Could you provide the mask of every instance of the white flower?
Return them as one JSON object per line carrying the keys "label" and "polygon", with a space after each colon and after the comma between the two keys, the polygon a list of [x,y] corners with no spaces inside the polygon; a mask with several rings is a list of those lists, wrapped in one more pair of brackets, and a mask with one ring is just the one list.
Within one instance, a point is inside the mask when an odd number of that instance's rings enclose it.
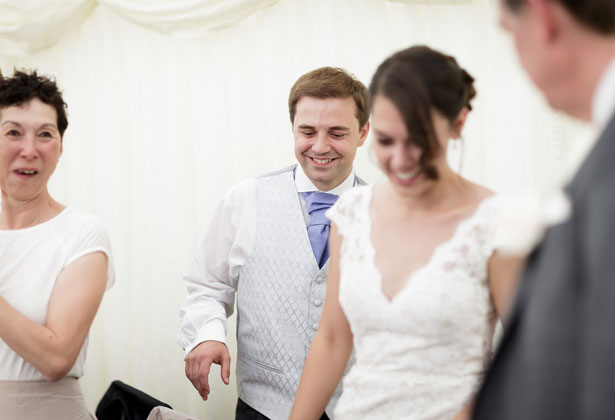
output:
{"label": "white flower", "polygon": [[566,221],[571,215],[572,207],[569,198],[561,188],[544,192],[534,190],[521,193],[499,196],[494,241],[495,248],[503,254],[524,256],[528,254],[533,250],[543,237],[548,227]]}

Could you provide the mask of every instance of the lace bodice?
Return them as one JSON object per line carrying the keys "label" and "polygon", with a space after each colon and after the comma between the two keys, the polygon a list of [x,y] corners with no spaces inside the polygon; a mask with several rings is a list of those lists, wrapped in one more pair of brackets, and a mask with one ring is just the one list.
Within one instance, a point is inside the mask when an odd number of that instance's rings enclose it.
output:
{"label": "lace bodice", "polygon": [[492,236],[495,214],[495,198],[485,199],[470,217],[459,223],[453,236],[435,249],[428,263],[411,274],[405,287],[390,300],[382,292],[380,273],[374,263],[375,252],[371,242],[371,223],[369,210],[373,186],[356,188],[344,194],[327,213],[344,239],[341,246],[339,299],[353,332],[356,363],[344,379],[344,391],[336,409],[336,420],[355,419],[451,419],[471,398],[480,381],[490,354],[495,317],[487,281],[487,262],[492,252]]}

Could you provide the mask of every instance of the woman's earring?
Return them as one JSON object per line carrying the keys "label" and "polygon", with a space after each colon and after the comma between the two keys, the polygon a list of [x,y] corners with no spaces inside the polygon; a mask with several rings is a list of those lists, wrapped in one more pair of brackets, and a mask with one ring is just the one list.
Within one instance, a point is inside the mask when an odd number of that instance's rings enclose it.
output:
{"label": "woman's earring", "polygon": [[464,154],[464,150],[463,137],[460,136],[458,140],[456,142],[459,149],[459,164],[458,173],[461,174],[463,167]]}
{"label": "woman's earring", "polygon": [[451,147],[454,152],[457,152],[459,150],[459,146],[460,138],[456,139],[453,139],[452,142]]}

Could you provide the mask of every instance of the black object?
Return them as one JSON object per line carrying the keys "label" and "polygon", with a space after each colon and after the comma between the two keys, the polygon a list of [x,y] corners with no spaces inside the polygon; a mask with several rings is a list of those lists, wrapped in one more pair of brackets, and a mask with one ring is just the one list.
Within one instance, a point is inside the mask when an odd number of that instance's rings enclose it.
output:
{"label": "black object", "polygon": [[[242,400],[238,399],[236,410],[236,415],[235,420],[270,420],[268,418],[247,404]],[[329,420],[329,417],[324,412],[320,420]]]}
{"label": "black object", "polygon": [[157,406],[163,406],[172,409],[170,405],[160,401],[145,393],[118,380],[114,380],[111,384],[99,403],[96,410],[96,417],[100,420],[146,420],[151,410]]}

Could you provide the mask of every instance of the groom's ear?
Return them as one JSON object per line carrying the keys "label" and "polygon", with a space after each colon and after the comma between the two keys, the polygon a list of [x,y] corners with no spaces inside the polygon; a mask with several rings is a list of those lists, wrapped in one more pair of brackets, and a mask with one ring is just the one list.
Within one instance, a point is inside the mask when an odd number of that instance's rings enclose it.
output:
{"label": "groom's ear", "polygon": [[364,143],[368,135],[370,127],[370,123],[368,120],[360,130],[360,141],[358,147],[362,146]]}

